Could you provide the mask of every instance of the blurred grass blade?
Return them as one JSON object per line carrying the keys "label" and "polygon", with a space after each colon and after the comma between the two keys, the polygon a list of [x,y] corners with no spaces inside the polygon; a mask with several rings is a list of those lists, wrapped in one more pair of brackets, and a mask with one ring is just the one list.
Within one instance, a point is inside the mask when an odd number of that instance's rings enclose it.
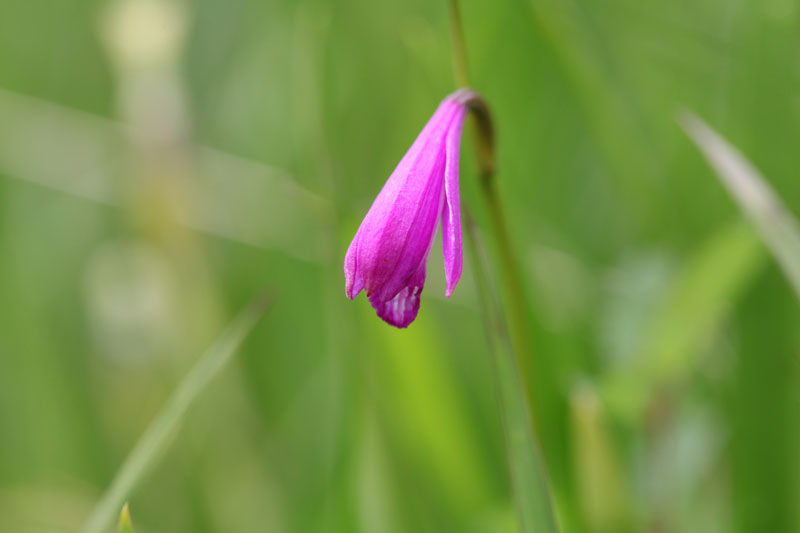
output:
{"label": "blurred grass blade", "polygon": [[224,367],[256,324],[272,304],[272,295],[267,293],[257,297],[234,319],[211,347],[201,357],[171,395],[166,404],[146,429],[118,471],[107,491],[96,505],[82,528],[84,533],[101,533],[109,528],[123,503],[137,484],[168,447],[171,436],[175,433],[187,411],[212,380]]}
{"label": "blurred grass blade", "polygon": [[469,210],[464,206],[463,213],[468,245],[475,275],[487,338],[487,343],[495,368],[496,385],[505,435],[506,450],[514,497],[520,521],[520,532],[525,533],[557,532],[558,528],[553,510],[549,481],[538,444],[534,438],[527,398],[503,318],[488,275],[488,262]]}
{"label": "blurred grass blade", "polygon": [[586,519],[591,531],[598,532],[616,532],[631,531],[635,530],[631,511],[633,507],[630,489],[627,485],[624,474],[614,453],[614,448],[609,428],[604,416],[602,405],[594,389],[589,383],[584,382],[579,384],[570,392],[570,408],[572,431],[574,437],[573,454],[576,480],[582,507],[586,515]]}
{"label": "blurred grass blade", "polygon": [[667,291],[637,350],[640,355],[632,366],[628,365],[606,376],[601,387],[603,399],[612,412],[632,425],[642,423],[642,417],[654,395],[684,383],[696,368],[708,339],[730,311],[732,303],[752,281],[763,265],[766,254],[753,229],[738,218],[734,223],[724,226],[713,235],[690,256]]}
{"label": "blurred grass blade", "polygon": [[[456,516],[463,516],[491,499],[490,486],[493,472],[486,463],[478,445],[478,436],[469,422],[469,411],[461,398],[457,374],[447,361],[431,355],[445,353],[441,347],[444,340],[437,331],[423,322],[411,329],[400,331],[384,327],[376,330],[382,356],[376,368],[380,368],[381,386],[397,400],[386,404],[393,428],[399,440],[405,440],[407,449],[415,456],[430,478],[428,484],[437,486],[436,490],[442,495],[442,505]],[[372,320],[372,308],[362,310]],[[452,442],[460,442],[459,447],[453,447]]]}
{"label": "blurred grass blade", "polygon": [[128,503],[126,502],[123,506],[120,515],[118,525],[118,533],[134,533],[134,531]]}
{"label": "blurred grass blade", "polygon": [[714,169],[722,182],[754,225],[783,270],[800,299],[800,227],[795,219],[759,172],[730,144],[693,113],[687,111],[681,114],[680,119],[681,124]]}
{"label": "blurred grass blade", "polygon": [[538,445],[534,440],[526,398],[513,353],[507,348],[507,343],[495,343],[494,357],[503,419],[506,436],[506,444],[514,495],[520,517],[520,531],[527,533],[554,532],[558,531],[552,507],[548,479]]}
{"label": "blurred grass blade", "polygon": [[534,22],[543,32],[569,80],[592,129],[596,143],[615,172],[625,193],[631,195],[641,212],[645,212],[650,195],[645,194],[643,187],[647,180],[659,174],[656,156],[643,125],[643,118],[629,93],[627,80],[621,77],[621,69],[613,69],[614,58],[606,44],[598,40],[584,6],[574,0],[530,0],[529,4]]}
{"label": "blurred grass blade", "polygon": [[[112,206],[127,206],[125,180],[130,162],[127,157],[132,129],[126,124],[0,88],[0,173],[94,202]],[[302,186],[298,181],[279,168],[201,145],[192,145],[190,150],[196,172],[192,180],[191,201],[198,208],[179,214],[181,223],[192,229],[258,247],[274,248],[305,261],[319,261],[323,243],[318,229],[331,207],[328,200]]]}

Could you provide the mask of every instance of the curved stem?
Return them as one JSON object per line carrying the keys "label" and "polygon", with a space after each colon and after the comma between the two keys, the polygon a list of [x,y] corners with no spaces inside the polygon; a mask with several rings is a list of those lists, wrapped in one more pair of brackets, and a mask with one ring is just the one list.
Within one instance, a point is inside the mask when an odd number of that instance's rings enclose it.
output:
{"label": "curved stem", "polygon": [[[481,188],[488,207],[493,235],[499,251],[499,260],[504,288],[510,335],[524,387],[532,424],[534,431],[538,431],[531,385],[532,376],[530,358],[532,346],[526,325],[526,317],[524,297],[525,291],[514,254],[501,202],[496,190],[495,171],[494,129],[490,111],[485,101],[476,94],[467,103],[475,119],[472,131],[478,153]],[[455,70],[458,83],[464,87],[469,87],[468,73],[462,25],[461,27],[458,0],[449,0],[453,41]]]}
{"label": "curved stem", "polygon": [[[530,382],[531,374],[529,366],[530,347],[526,326],[522,283],[513,252],[502,207],[495,188],[494,173],[494,139],[491,116],[485,101],[473,91],[468,91],[469,97],[466,103],[475,119],[475,127],[471,129],[475,135],[480,174],[481,188],[488,205],[493,233],[498,245],[503,278],[507,294],[510,335],[495,292],[492,287],[479,237],[466,203],[462,203],[467,239],[471,253],[482,316],[485,325],[488,347],[494,364],[496,385],[507,450],[511,480],[520,522],[520,530],[524,532],[557,532],[559,529],[552,506],[548,475],[538,444]],[[466,57],[457,0],[450,0],[456,73],[459,84],[468,86]]]}

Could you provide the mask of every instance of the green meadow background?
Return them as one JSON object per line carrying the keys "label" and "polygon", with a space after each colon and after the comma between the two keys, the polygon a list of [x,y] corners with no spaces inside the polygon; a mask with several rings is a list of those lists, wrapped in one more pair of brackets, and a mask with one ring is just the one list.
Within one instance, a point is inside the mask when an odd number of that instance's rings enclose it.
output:
{"label": "green meadow background", "polygon": [[[136,532],[518,532],[493,367],[486,343],[471,262],[452,298],[446,300],[440,244],[434,245],[419,317],[407,331],[390,328],[377,318],[363,295],[347,301],[341,264],[348,245],[377,192],[442,98],[455,89],[448,8],[446,0],[361,1],[323,0],[3,0],[0,14],[0,532],[78,531],[137,440],[181,379],[242,307],[265,287],[275,302],[226,368],[213,380],[127,498]],[[781,270],[676,120],[679,110],[692,109],[748,157],[793,212],[800,213],[799,9],[793,0],[463,0],[461,7],[471,81],[492,107],[497,133],[497,181],[529,305],[535,409],[558,521],[565,532],[800,532],[800,306]],[[493,265],[497,256],[477,181],[471,136],[464,135],[461,194],[473,212]]]}

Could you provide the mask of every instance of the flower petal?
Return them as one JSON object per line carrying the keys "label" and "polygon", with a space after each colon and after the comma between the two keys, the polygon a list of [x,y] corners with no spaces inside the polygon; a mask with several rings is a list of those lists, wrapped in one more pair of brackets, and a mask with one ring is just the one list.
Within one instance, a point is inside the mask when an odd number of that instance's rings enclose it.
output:
{"label": "flower petal", "polygon": [[459,158],[461,137],[465,113],[461,113],[456,116],[447,133],[445,144],[445,173],[444,178],[445,202],[442,214],[442,237],[444,261],[446,280],[446,297],[450,297],[462,274],[463,254],[460,209],[459,180]]}
{"label": "flower petal", "polygon": [[463,106],[446,99],[439,107],[407,153],[389,178],[362,222],[346,257],[345,268],[347,294],[354,297],[363,286],[369,296],[377,292],[380,301],[388,300],[403,289],[408,280],[427,257],[442,207],[442,198],[445,164],[445,146],[446,136],[454,118],[463,113]]}
{"label": "flower petal", "polygon": [[363,273],[358,268],[358,245],[360,238],[360,231],[358,231],[352,241],[347,251],[345,258],[344,269],[346,284],[345,291],[348,298],[352,300],[363,289],[364,285]]}
{"label": "flower petal", "polygon": [[461,133],[471,91],[461,90],[445,98],[390,176],[367,213],[349,247],[344,262],[347,296],[352,299],[363,289],[380,317],[396,327],[406,327],[416,318],[425,277],[427,259],[430,252],[439,220],[442,219],[446,278],[447,282],[446,295],[450,296],[461,276],[462,254],[458,176]]}
{"label": "flower petal", "polygon": [[405,287],[389,300],[381,300],[375,293],[369,298],[379,317],[391,325],[400,328],[406,328],[413,322],[417,315],[420,305],[420,298],[425,279],[426,265],[424,260],[417,270],[408,281]]}

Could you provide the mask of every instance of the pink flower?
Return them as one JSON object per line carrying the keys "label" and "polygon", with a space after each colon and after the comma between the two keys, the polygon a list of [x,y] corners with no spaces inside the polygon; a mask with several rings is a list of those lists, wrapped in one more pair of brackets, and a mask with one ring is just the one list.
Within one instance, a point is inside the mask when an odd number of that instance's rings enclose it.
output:
{"label": "pink flower", "polygon": [[426,271],[426,263],[440,217],[442,222],[443,247],[446,282],[446,296],[450,297],[462,274],[462,245],[459,192],[459,153],[462,129],[469,102],[477,96],[472,90],[462,89],[444,99],[389,178],[366,215],[348,249],[344,264],[347,297],[353,299],[363,288],[380,318],[398,328],[406,328],[417,317]]}

